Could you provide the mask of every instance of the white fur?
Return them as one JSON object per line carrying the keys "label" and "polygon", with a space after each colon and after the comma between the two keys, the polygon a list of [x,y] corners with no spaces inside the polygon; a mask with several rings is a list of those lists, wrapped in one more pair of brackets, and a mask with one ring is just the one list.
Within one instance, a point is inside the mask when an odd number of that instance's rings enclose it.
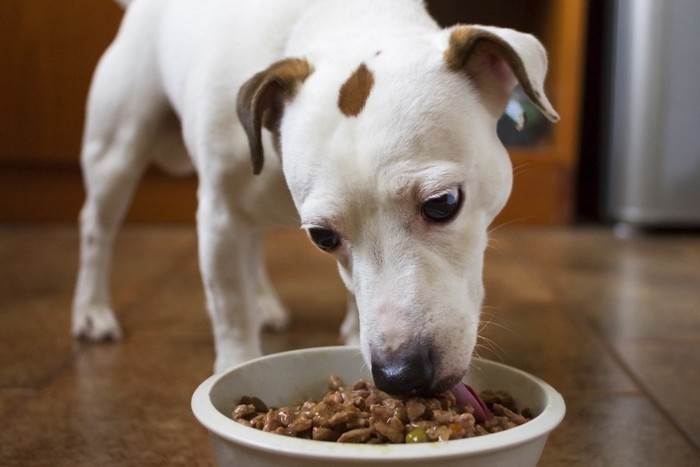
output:
{"label": "white fur", "polygon": [[[479,93],[465,74],[449,70],[443,58],[451,31],[439,29],[418,0],[136,0],[130,3],[118,36],[99,64],[90,93],[82,159],[88,195],[81,216],[81,262],[73,313],[73,333],[92,339],[119,338],[122,333],[110,307],[108,287],[112,243],[137,181],[154,156],[158,164],[180,173],[193,166],[200,178],[197,224],[203,280],[216,343],[217,371],[260,354],[259,329],[265,320],[281,327],[287,319],[261,266],[258,236],[261,229],[280,224],[331,227],[342,235],[343,244],[335,253],[343,280],[355,298],[342,329],[347,341],[360,342],[364,356],[371,365],[372,353],[390,353],[417,342],[431,342],[436,360],[436,380],[449,379],[464,373],[472,357],[483,294],[482,266],[488,226],[509,197],[512,171],[507,155],[495,132],[496,118],[486,107],[490,98]],[[285,109],[281,127],[282,165],[265,132],[265,166],[260,175],[253,176],[246,137],[236,117],[236,93],[249,77],[283,57],[305,58],[314,70]],[[338,110],[338,90],[360,63],[365,63],[376,81],[363,111],[356,117],[346,117]],[[466,196],[462,210],[453,223],[433,226],[420,216],[420,202],[453,186],[461,186]],[[527,36],[493,28],[520,47]],[[542,58],[525,45],[522,54]],[[532,79],[541,87],[544,71]]]}

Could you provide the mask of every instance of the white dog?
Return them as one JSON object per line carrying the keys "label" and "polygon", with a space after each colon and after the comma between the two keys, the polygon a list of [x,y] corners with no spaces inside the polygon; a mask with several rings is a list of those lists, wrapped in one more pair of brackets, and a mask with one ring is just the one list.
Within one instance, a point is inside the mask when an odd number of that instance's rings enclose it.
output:
{"label": "white dog", "polygon": [[129,2],[120,31],[97,68],[90,92],[82,158],[87,198],[81,213],[81,260],[73,311],[73,333],[88,339],[120,338],[121,331],[109,304],[109,280],[112,244],[137,182],[151,161],[175,173],[195,169],[199,175],[197,224],[201,270],[215,339],[217,371],[260,354],[259,330],[264,323],[283,324],[286,316],[261,265],[258,236],[262,229],[282,224],[302,226],[313,242],[337,260],[342,279],[355,300],[341,329],[346,341],[358,343],[379,387],[389,392],[407,394],[444,390],[456,383],[468,368],[475,343],[483,293],[482,266],[488,227],[509,196],[513,176],[509,158],[496,133],[496,124],[517,82],[533,102],[552,122],[559,118],[542,90],[548,62],[542,45],[531,35],[496,27],[466,26],[440,29],[417,0],[136,0]]}

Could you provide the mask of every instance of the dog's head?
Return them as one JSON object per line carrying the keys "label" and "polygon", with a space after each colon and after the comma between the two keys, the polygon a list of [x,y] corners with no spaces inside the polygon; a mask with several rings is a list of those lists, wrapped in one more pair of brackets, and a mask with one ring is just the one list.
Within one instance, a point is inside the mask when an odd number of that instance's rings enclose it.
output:
{"label": "dog's head", "polygon": [[336,258],[344,284],[354,294],[359,312],[361,349],[379,387],[396,394],[447,390],[461,378],[468,366],[474,349],[483,295],[482,267],[488,227],[511,193],[512,171],[508,156],[496,133],[496,125],[517,82],[532,101],[551,121],[559,118],[542,90],[548,62],[542,45],[532,36],[506,29],[462,25],[408,44],[400,40],[353,61],[338,57],[331,62],[291,58],[277,63],[249,80],[239,92],[239,114],[250,140],[254,169],[258,173],[263,165],[261,127],[271,130],[302,225],[316,245]]}

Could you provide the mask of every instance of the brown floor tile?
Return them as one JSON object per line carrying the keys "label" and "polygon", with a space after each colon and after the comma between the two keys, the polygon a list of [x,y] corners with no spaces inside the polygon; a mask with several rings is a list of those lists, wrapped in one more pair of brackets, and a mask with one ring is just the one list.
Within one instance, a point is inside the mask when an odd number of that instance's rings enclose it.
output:
{"label": "brown floor tile", "polygon": [[131,227],[120,233],[115,247],[112,286],[114,305],[118,314],[126,309],[129,304],[145,295],[150,295],[152,287],[162,278],[170,277],[184,258],[188,258],[197,253],[197,243],[194,226],[172,227],[165,226],[160,227],[136,226]]}
{"label": "brown floor tile", "polygon": [[658,467],[688,467],[700,465],[700,457],[696,449],[683,437],[674,428],[644,397],[621,395],[597,395],[586,397],[572,397],[567,400],[567,412],[564,422],[550,435],[538,467]]}
{"label": "brown floor tile", "polygon": [[72,365],[36,397],[32,398],[12,420],[11,428],[0,432],[0,465],[98,465],[103,466],[136,465],[171,465],[202,466],[212,464],[207,433],[194,419],[189,409],[189,401],[195,388],[209,373],[211,353],[210,343],[203,339],[166,337],[158,340],[133,338],[128,343],[95,345],[82,350]]}
{"label": "brown floor tile", "polygon": [[4,388],[0,390],[0,430],[11,422],[11,418],[27,400],[36,394],[36,391],[22,388]]}
{"label": "brown floor tile", "polygon": [[492,236],[485,257],[484,274],[485,296],[485,307],[487,311],[492,308],[505,308],[514,303],[531,303],[550,304],[555,301],[555,296],[551,286],[538,275],[532,273],[530,265],[521,259],[521,255],[512,235],[508,235],[508,231],[500,231]]}
{"label": "brown floor tile", "polygon": [[481,334],[481,348],[478,352],[481,356],[505,363],[527,371],[545,380],[561,393],[565,398],[591,396],[600,394],[638,393],[639,389],[600,346],[577,326],[563,313],[551,305],[520,303],[515,302],[501,310],[485,312],[485,319],[490,320],[490,324],[485,324]]}
{"label": "brown floor tile", "polygon": [[[48,228],[40,226],[20,226],[0,228],[0,296],[0,304],[26,297],[33,297],[44,294],[73,292],[78,262],[78,242],[77,227],[69,226]],[[118,306],[120,298],[124,302],[143,284],[161,275],[169,259],[196,247],[193,228],[143,227],[131,227],[120,233],[115,246],[113,282],[115,294],[114,298]]]}
{"label": "brown floor tile", "polygon": [[72,355],[73,343],[69,336],[70,330],[70,300],[69,293],[74,283],[74,272],[77,261],[77,237],[75,228],[68,227],[16,226],[0,227],[0,343],[0,387],[13,388],[29,388],[45,383]]}
{"label": "brown floor tile", "polygon": [[134,336],[145,337],[149,336],[156,339],[160,336],[204,335],[210,337],[211,327],[206,311],[203,288],[199,272],[196,251],[192,251],[172,263],[170,269],[159,278],[157,282],[152,282],[150,288],[123,310],[120,319],[127,339]]}
{"label": "brown floor tile", "polygon": [[583,315],[597,331],[610,338],[700,336],[700,323],[696,311],[700,298],[700,237],[648,236],[619,239],[605,229],[581,229],[574,237],[565,230],[548,230],[545,236],[537,229],[510,230],[520,248],[537,267],[544,278],[554,286],[563,305]]}
{"label": "brown floor tile", "polygon": [[[0,386],[0,465],[212,465],[208,436],[191,415],[188,402],[194,389],[210,372],[215,355],[198,268],[194,227],[128,227],[118,241],[113,289],[117,311],[126,335],[124,342],[98,345],[75,344],[69,337],[69,309],[77,262],[77,236],[73,228],[0,227]],[[693,390],[697,385],[697,327],[695,280],[700,249],[694,237],[617,240],[604,229],[503,229],[496,231],[487,254],[485,277],[487,295],[481,355],[530,371],[549,382],[563,394],[569,410],[564,424],[551,435],[540,466],[700,465],[700,454],[688,439],[698,439],[697,415],[682,405],[700,406]],[[264,352],[336,343],[347,299],[334,262],[311,246],[301,231],[287,231],[270,234],[265,243],[272,278],[293,319],[287,331],[264,333]]]}
{"label": "brown floor tile", "polygon": [[634,369],[641,382],[660,406],[664,409],[668,416],[673,418],[688,437],[700,448],[700,377],[700,338],[695,338],[666,340],[652,339],[617,340],[613,344],[628,366]]}
{"label": "brown floor tile", "polygon": [[633,268],[629,274],[611,273],[587,273],[563,271],[558,274],[565,287],[577,288],[577,292],[568,299],[568,306],[582,314],[597,331],[609,338],[678,337],[700,335],[700,324],[697,319],[695,309],[700,300],[700,279],[686,277],[682,279],[669,278],[662,280],[651,277],[644,277]]}
{"label": "brown floor tile", "polygon": [[[76,343],[70,336],[70,312],[77,265],[77,230],[71,227],[49,229],[38,227],[12,227],[0,230],[0,274],[0,342],[0,386],[16,386],[33,387],[41,384],[70,359]],[[135,300],[172,268],[173,261],[192,250],[194,238],[191,229],[137,228],[126,229],[117,242],[113,280],[114,309],[119,317]]]}
{"label": "brown floor tile", "polygon": [[65,295],[28,298],[7,304],[0,310],[0,349],[0,387],[18,387],[35,388],[46,384],[72,357],[76,345],[70,334],[70,300]]}

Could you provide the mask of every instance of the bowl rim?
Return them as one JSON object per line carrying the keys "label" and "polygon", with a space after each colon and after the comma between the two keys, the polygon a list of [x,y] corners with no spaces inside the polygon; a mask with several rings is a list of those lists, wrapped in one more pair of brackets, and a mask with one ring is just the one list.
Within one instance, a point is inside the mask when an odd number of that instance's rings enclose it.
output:
{"label": "bowl rim", "polygon": [[210,396],[212,389],[219,381],[240,368],[273,358],[283,358],[290,354],[345,351],[358,352],[358,347],[342,346],[327,346],[285,351],[256,358],[209,377],[194,391],[191,401],[191,408],[196,418],[210,433],[233,443],[257,450],[276,453],[298,458],[389,461],[408,459],[414,460],[428,457],[432,460],[472,455],[480,455],[521,445],[547,435],[560,424],[564,417],[566,408],[563,398],[553,387],[541,379],[522,370],[492,360],[473,358],[480,365],[493,366],[517,373],[535,383],[544,391],[545,404],[541,412],[526,424],[501,432],[482,436],[444,442],[409,444],[387,444],[375,445],[327,442],[289,437],[259,430],[239,424],[219,411],[212,402]]}

